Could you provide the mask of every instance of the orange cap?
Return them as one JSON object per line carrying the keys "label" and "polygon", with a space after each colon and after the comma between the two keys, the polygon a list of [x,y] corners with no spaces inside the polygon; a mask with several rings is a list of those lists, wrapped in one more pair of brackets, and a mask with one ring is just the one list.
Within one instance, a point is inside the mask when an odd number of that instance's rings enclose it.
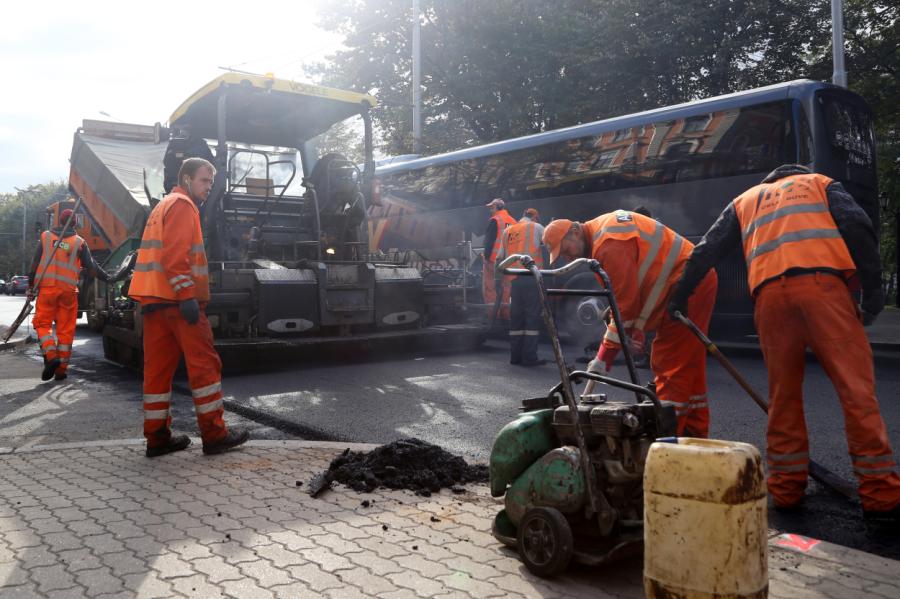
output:
{"label": "orange cap", "polygon": [[559,219],[551,222],[545,227],[542,238],[543,244],[548,248],[550,257],[550,263],[555,262],[559,255],[561,243],[563,239],[572,228],[573,221],[566,219]]}

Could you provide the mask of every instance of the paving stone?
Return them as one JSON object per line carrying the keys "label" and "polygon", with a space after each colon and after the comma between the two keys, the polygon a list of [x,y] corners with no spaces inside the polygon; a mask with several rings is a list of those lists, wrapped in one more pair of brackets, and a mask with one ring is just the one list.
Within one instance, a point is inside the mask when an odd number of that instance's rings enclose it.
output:
{"label": "paving stone", "polygon": [[425,597],[430,597],[448,590],[445,585],[440,579],[436,580],[425,577],[417,573],[409,571],[403,571],[405,572],[388,574],[386,578],[399,587],[404,587],[413,590],[418,596]]}
{"label": "paving stone", "polygon": [[291,582],[290,576],[283,571],[275,568],[272,563],[264,559],[257,559],[256,561],[239,563],[236,567],[244,574],[256,580],[262,588],[266,588],[277,585],[286,584]]}
{"label": "paving stone", "polygon": [[73,575],[67,571],[63,564],[56,564],[51,566],[40,566],[29,569],[29,576],[31,581],[38,585],[38,592],[45,593],[54,590],[66,589],[75,586],[76,581]]}
{"label": "paving stone", "polygon": [[120,592],[124,586],[123,580],[114,576],[108,567],[103,567],[96,569],[79,571],[75,575],[78,583],[86,588],[88,595],[93,596],[105,593],[113,593]]}
{"label": "paving stone", "polygon": [[344,585],[350,584],[359,589],[363,590],[370,596],[398,590],[396,586],[392,584],[384,578],[363,567],[358,567],[348,570],[341,570],[335,573],[335,576],[339,578]]}
{"label": "paving stone", "polygon": [[349,541],[335,534],[327,534],[310,537],[310,539],[318,546],[324,547],[337,554],[346,556],[347,554],[361,552],[365,550],[362,546],[353,541]]}
{"label": "paving stone", "polygon": [[472,597],[482,598],[498,596],[504,596],[506,592],[489,582],[477,579],[463,572],[458,572],[450,575],[439,577],[438,580],[442,581],[449,587],[458,589],[465,592]]}
{"label": "paving stone", "polygon": [[103,556],[103,564],[109,567],[114,575],[118,577],[128,574],[143,572],[147,571],[148,566],[145,560],[137,558],[131,551],[124,551],[123,552],[108,554]]}
{"label": "paving stone", "polygon": [[83,570],[100,568],[104,563],[86,547],[80,549],[61,551],[57,554],[60,563],[64,564],[67,570],[71,572],[77,572]]}
{"label": "paving stone", "polygon": [[214,556],[212,557],[195,559],[190,562],[191,566],[197,571],[205,574],[209,581],[214,583],[218,583],[224,580],[240,580],[244,575],[238,568],[228,563],[221,556]]}
{"label": "paving stone", "polygon": [[167,581],[161,580],[156,572],[151,571],[147,573],[127,575],[123,577],[124,586],[134,592],[134,596],[138,598],[145,599],[168,598],[173,596],[173,592],[171,584]]}
{"label": "paving stone", "polygon": [[45,518],[31,521],[28,526],[31,530],[40,535],[51,533],[67,532],[66,524],[56,518]]}
{"label": "paving stone", "polygon": [[900,586],[880,583],[875,585],[867,587],[864,591],[870,595],[875,595],[891,599],[895,599],[900,597]]}
{"label": "paving stone", "polygon": [[221,583],[226,595],[237,599],[270,599],[274,598],[274,594],[267,589],[260,588],[254,579],[248,578],[240,581],[226,581]]}
{"label": "paving stone", "polygon": [[82,538],[79,546],[83,545],[90,548],[98,555],[120,552],[126,549],[125,545],[114,537],[111,533],[107,533],[99,535],[92,535]]}
{"label": "paving stone", "polygon": [[295,579],[317,592],[321,592],[330,588],[339,588],[343,586],[343,582],[333,574],[323,570],[313,563],[309,563],[299,566],[292,566],[287,568],[287,572]]}
{"label": "paving stone", "polygon": [[36,586],[32,583],[23,585],[6,587],[0,588],[0,599],[45,599],[45,595],[37,593]]}
{"label": "paving stone", "polygon": [[219,586],[208,582],[203,575],[197,574],[193,576],[177,578],[171,581],[172,587],[178,592],[188,597],[204,598],[214,598],[223,596],[223,591]]}
{"label": "paving stone", "polygon": [[67,522],[65,525],[68,530],[79,537],[102,534],[108,531],[106,528],[93,520],[86,519],[84,520]]}
{"label": "paving stone", "polygon": [[15,586],[22,585],[28,582],[29,577],[29,573],[21,567],[19,563],[4,563],[0,565],[0,580],[3,586]]}
{"label": "paving stone", "polygon": [[269,560],[278,568],[284,568],[288,566],[305,564],[308,561],[301,553],[289,550],[277,543],[258,547],[257,552],[259,556]]}
{"label": "paving stone", "polygon": [[[45,594],[46,599],[70,599],[87,598],[84,588],[79,586],[76,586],[65,589],[51,591]],[[101,598],[106,599],[113,596],[108,595],[103,595],[95,599]]]}
{"label": "paving stone", "polygon": [[158,572],[161,579],[166,580],[183,576],[191,576],[194,572],[190,564],[176,555],[170,553],[161,555],[149,561],[150,567]]}
{"label": "paving stone", "polygon": [[369,592],[364,592],[357,588],[349,587],[345,587],[341,589],[331,589],[325,592],[325,595],[333,599],[370,599],[373,595]]}

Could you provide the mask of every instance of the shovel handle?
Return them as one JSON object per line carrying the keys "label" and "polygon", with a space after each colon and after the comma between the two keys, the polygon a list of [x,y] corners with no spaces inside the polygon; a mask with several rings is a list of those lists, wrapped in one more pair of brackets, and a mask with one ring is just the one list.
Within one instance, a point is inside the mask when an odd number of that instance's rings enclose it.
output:
{"label": "shovel handle", "polygon": [[[714,356],[762,410],[768,414],[768,403],[752,387],[749,383],[724,356],[713,342],[689,319],[676,310],[673,315],[680,322],[689,328],[703,343],[710,354]],[[815,461],[809,460],[809,473],[810,477],[849,499],[856,498],[856,490],[853,484],[836,475]]]}

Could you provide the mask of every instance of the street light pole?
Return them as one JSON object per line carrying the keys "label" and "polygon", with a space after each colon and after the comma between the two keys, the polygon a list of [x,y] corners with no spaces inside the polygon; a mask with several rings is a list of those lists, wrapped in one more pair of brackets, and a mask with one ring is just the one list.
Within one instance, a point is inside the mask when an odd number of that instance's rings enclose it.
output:
{"label": "street light pole", "polygon": [[419,0],[413,0],[412,60],[413,123],[413,154],[422,154],[421,107],[421,83],[420,64],[421,60],[420,51],[420,15]]}
{"label": "street light pole", "polygon": [[26,225],[27,221],[27,201],[26,194],[32,190],[23,190],[17,187],[14,187],[22,200],[23,207],[22,230],[22,267],[20,273],[24,275],[26,271],[27,249],[27,243],[26,239],[27,229]]}
{"label": "street light pole", "polygon": [[843,33],[842,0],[831,0],[831,7],[833,30],[833,73],[832,82],[836,85],[847,88],[847,74],[845,70],[844,60]]}

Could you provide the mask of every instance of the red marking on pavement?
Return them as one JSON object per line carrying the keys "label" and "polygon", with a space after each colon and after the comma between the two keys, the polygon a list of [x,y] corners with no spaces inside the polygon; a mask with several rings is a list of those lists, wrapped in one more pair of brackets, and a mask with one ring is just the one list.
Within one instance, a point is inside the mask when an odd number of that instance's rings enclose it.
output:
{"label": "red marking on pavement", "polygon": [[775,542],[775,544],[784,547],[806,553],[812,548],[822,542],[819,540],[788,533],[789,534],[782,534]]}

